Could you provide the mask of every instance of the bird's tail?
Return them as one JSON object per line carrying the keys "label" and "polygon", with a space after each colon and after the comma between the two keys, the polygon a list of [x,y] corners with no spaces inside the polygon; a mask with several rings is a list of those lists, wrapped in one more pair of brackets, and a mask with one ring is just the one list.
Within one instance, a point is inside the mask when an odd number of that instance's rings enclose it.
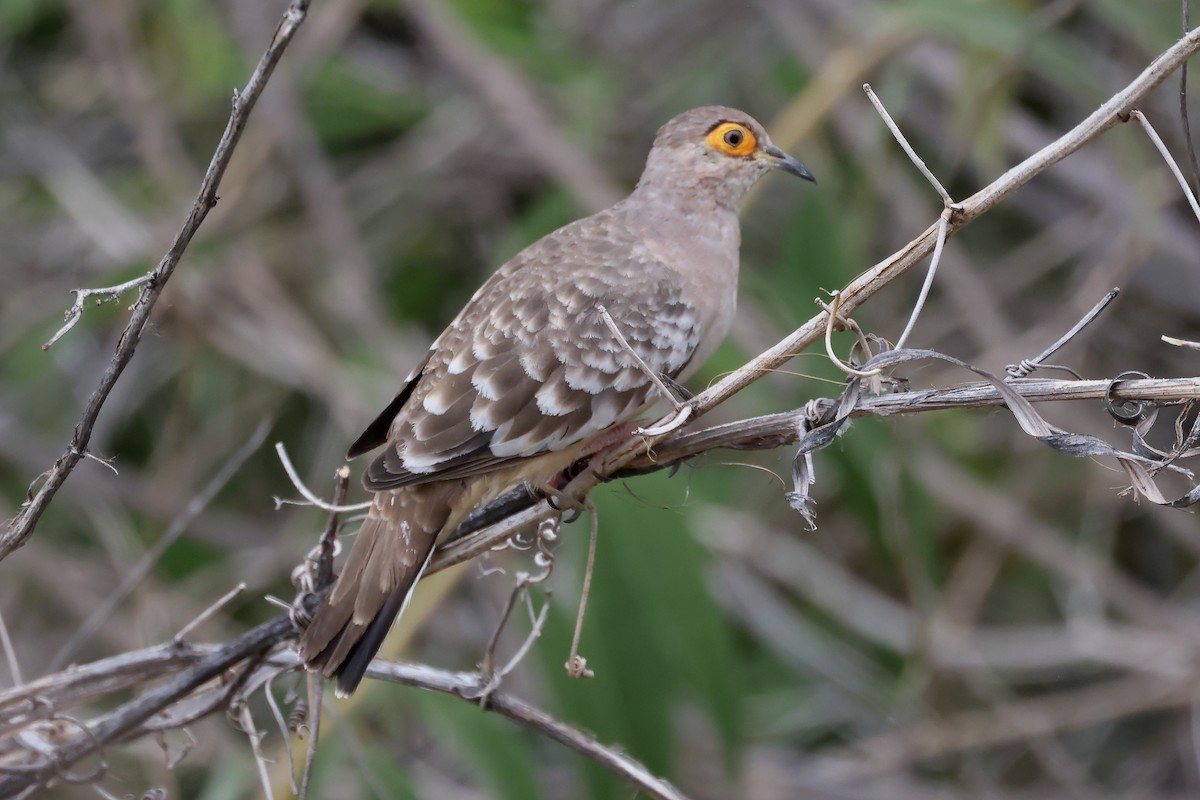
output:
{"label": "bird's tail", "polygon": [[416,486],[377,494],[342,570],[333,587],[321,603],[299,641],[299,655],[310,669],[319,670],[327,677],[337,676],[336,694],[347,697],[355,690],[397,616],[402,612],[433,551],[434,545],[450,514],[450,503],[430,486]]}

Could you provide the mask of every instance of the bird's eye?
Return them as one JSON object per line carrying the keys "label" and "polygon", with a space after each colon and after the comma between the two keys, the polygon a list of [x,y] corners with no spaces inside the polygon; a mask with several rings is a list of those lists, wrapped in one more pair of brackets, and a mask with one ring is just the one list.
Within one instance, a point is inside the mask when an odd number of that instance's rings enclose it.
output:
{"label": "bird's eye", "polygon": [[722,122],[714,127],[708,134],[706,141],[709,147],[723,154],[735,157],[749,157],[756,151],[758,143],[754,133],[744,124],[733,122]]}

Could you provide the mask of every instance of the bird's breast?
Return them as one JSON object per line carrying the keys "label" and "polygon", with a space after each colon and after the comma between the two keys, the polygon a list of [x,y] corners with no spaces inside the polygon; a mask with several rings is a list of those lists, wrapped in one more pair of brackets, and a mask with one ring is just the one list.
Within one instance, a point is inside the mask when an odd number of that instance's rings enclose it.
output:
{"label": "bird's breast", "polygon": [[736,312],[739,265],[740,230],[736,216],[730,213],[710,213],[679,215],[669,223],[648,232],[646,239],[648,247],[657,261],[667,267],[678,284],[682,299],[694,309],[696,324],[700,334],[699,345],[689,364],[688,374],[700,366],[712,353],[729,332]]}

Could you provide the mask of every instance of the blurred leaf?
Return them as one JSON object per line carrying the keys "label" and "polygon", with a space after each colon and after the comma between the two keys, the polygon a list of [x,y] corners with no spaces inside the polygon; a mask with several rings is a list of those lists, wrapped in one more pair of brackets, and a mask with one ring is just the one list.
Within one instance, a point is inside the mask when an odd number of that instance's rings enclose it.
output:
{"label": "blurred leaf", "polygon": [[419,692],[419,702],[424,718],[443,733],[443,742],[465,763],[474,765],[481,777],[496,790],[496,797],[514,800],[537,800],[541,795],[532,766],[531,743],[534,735],[515,728],[511,722],[483,710],[477,705],[430,692]]}
{"label": "blurred leaf", "polygon": [[163,15],[152,20],[162,27],[151,28],[158,61],[175,74],[178,80],[177,89],[187,94],[197,90],[203,94],[229,96],[234,87],[243,86],[247,77],[246,62],[235,43],[230,38],[213,5],[202,0],[163,0]]}
{"label": "blurred leaf", "polygon": [[[193,796],[198,800],[241,800],[246,797],[247,790],[259,791],[258,777],[252,763],[247,759],[235,758],[222,759],[221,770],[205,770],[202,786]],[[190,763],[185,760],[182,766],[187,767]],[[247,751],[250,745],[246,745]]]}
{"label": "blurred leaf", "polygon": [[563,189],[549,188],[548,190],[532,197],[520,210],[520,214],[516,217],[508,235],[498,249],[494,260],[497,267],[507,261],[530,244],[553,231],[579,218],[580,210],[574,203],[570,195]]}
{"label": "blurred leaf", "polygon": [[306,102],[314,128],[328,150],[334,153],[359,150],[364,147],[392,141],[419,120],[425,111],[424,104],[413,96],[384,91],[377,86],[360,79],[349,64],[334,58],[313,72],[307,86]]}
{"label": "blurred leaf", "polygon": [[[388,800],[421,800],[411,780],[412,765],[399,760],[392,754],[385,751],[384,747],[372,747],[369,756],[369,763],[373,781],[369,785],[364,779],[361,793],[362,797],[372,793],[377,785],[386,791]],[[311,795],[315,797],[331,797],[335,794],[327,792]]]}
{"label": "blurred leaf", "polygon": [[0,5],[0,30],[5,39],[22,40],[22,44],[27,44],[32,40],[41,40],[44,35],[58,32],[65,20],[65,10],[62,4],[53,0],[4,0]]}

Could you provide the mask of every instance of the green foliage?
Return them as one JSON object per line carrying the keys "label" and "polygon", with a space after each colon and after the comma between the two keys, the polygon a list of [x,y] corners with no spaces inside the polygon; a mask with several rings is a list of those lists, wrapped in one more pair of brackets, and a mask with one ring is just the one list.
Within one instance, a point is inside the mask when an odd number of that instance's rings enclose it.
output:
{"label": "green foliage", "polygon": [[420,705],[425,718],[440,732],[452,751],[466,764],[474,767],[481,781],[493,789],[495,797],[507,800],[536,800],[542,797],[531,761],[531,747],[534,743],[534,735],[513,728],[512,724],[496,716],[483,713],[477,706],[444,696],[422,692]]}
{"label": "green foliage", "polygon": [[353,154],[377,144],[386,144],[399,136],[422,116],[425,110],[421,101],[416,98],[382,90],[376,85],[366,80],[350,65],[338,60],[330,60],[314,72],[307,87],[306,99],[315,130],[325,147],[333,154],[346,153]]}

